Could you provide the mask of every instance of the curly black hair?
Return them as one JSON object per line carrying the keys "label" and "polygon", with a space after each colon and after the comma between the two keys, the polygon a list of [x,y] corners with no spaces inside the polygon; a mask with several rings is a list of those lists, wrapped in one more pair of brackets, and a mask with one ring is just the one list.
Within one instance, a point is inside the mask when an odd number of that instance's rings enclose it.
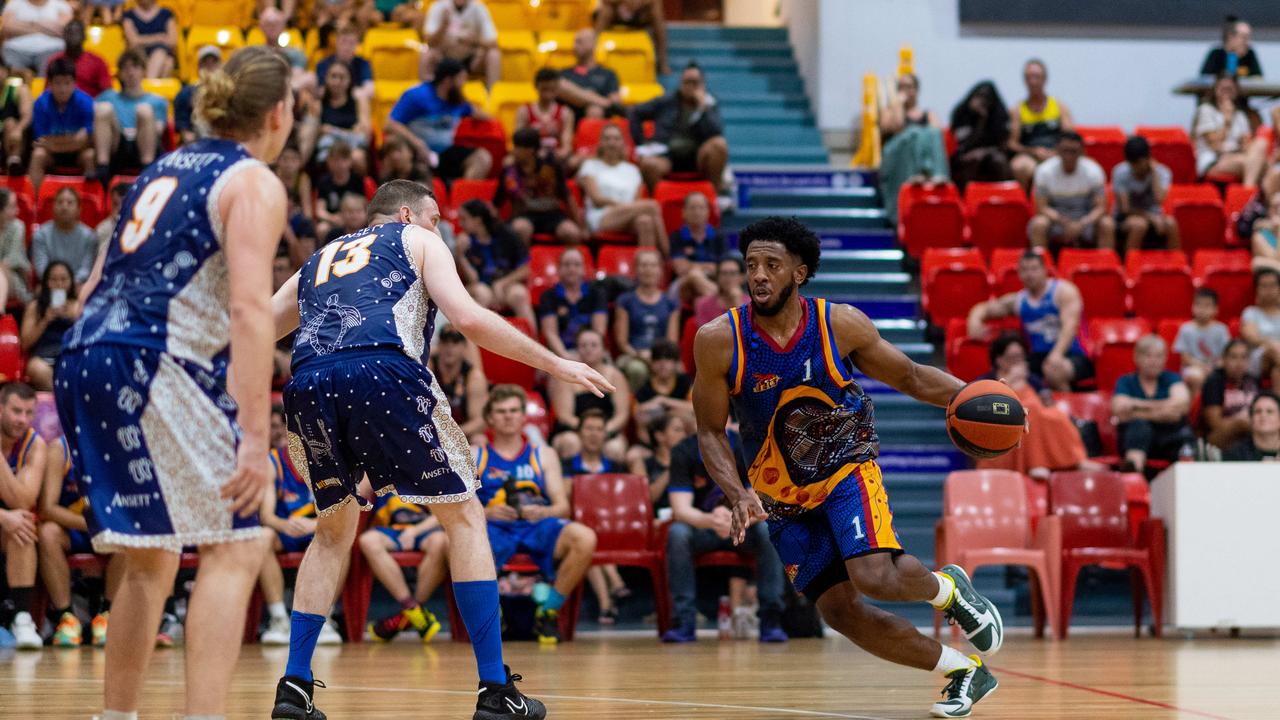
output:
{"label": "curly black hair", "polygon": [[789,253],[796,255],[807,268],[807,274],[801,286],[805,285],[816,273],[819,265],[820,243],[819,237],[795,217],[770,216],[749,224],[739,232],[739,251],[745,258],[749,245],[755,241],[764,241],[777,242],[783,245]]}

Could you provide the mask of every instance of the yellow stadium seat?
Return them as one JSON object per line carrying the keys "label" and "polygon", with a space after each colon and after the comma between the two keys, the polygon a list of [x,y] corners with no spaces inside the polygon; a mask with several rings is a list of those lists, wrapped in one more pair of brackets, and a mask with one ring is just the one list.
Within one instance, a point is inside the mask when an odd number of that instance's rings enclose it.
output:
{"label": "yellow stadium seat", "polygon": [[119,25],[105,26],[95,26],[86,28],[84,48],[102,57],[113,75],[115,74],[118,58],[126,50],[126,43],[122,29]]}
{"label": "yellow stadium seat", "polygon": [[368,59],[372,66],[374,76],[376,80],[415,81],[420,77],[419,69],[423,44],[416,30],[399,27],[380,27],[373,27],[366,33],[359,54]]}
{"label": "yellow stadium seat", "polygon": [[531,83],[538,66],[538,55],[533,33],[527,30],[509,30],[500,32],[497,43],[502,56],[502,67],[501,78],[503,82]]}
{"label": "yellow stadium seat", "polygon": [[375,80],[374,91],[374,97],[371,109],[372,123],[376,132],[381,133],[392,109],[404,93],[420,83],[409,81]]}
{"label": "yellow stadium seat", "polygon": [[489,93],[483,81],[479,80],[470,80],[463,86],[463,94],[466,101],[479,108],[487,108],[489,101]]}
{"label": "yellow stadium seat", "polygon": [[197,78],[197,52],[202,46],[213,45],[222,49],[224,61],[235,50],[245,46],[244,36],[237,27],[195,26],[190,29],[180,54],[181,75],[186,82],[195,82]]}
{"label": "yellow stadium seat", "polygon": [[597,48],[597,60],[614,71],[622,84],[651,83],[656,81],[654,51],[651,39],[647,33],[638,31],[632,32],[606,32],[601,34]]}
{"label": "yellow stadium seat", "polygon": [[634,83],[620,86],[620,93],[621,99],[624,105],[634,105],[643,103],[665,94],[665,88],[659,83]]}
{"label": "yellow stadium seat", "polygon": [[31,96],[33,100],[43,94],[45,87],[45,78],[41,77],[36,77],[31,80],[29,86]]}
{"label": "yellow stadium seat", "polygon": [[590,4],[584,0],[531,0],[532,28],[539,31],[571,31],[590,26]]}
{"label": "yellow stadium seat", "polygon": [[175,78],[151,79],[143,79],[142,84],[144,91],[151,92],[164,98],[171,104],[182,87],[181,81]]}
{"label": "yellow stadium seat", "polygon": [[493,20],[500,33],[510,30],[530,30],[532,19],[532,13],[529,0],[489,0],[485,3]]}
{"label": "yellow stadium seat", "polygon": [[[300,31],[294,28],[290,28],[277,39],[277,44],[282,48],[294,49],[306,53],[306,43]],[[265,39],[263,33],[259,27],[253,27],[246,36],[245,44],[248,46],[264,44]]]}
{"label": "yellow stadium seat", "polygon": [[577,62],[573,51],[574,33],[567,31],[544,31],[538,34],[539,41],[537,47],[540,66],[550,67],[558,70],[573,67]]}
{"label": "yellow stadium seat", "polygon": [[247,27],[252,24],[253,14],[256,6],[253,0],[195,0],[191,3],[190,14],[190,20],[193,27],[200,26],[233,26],[239,28]]}
{"label": "yellow stadium seat", "polygon": [[495,84],[490,91],[488,108],[489,114],[499,120],[507,137],[510,138],[515,129],[515,121],[516,111],[519,106],[536,102],[538,98],[536,90],[532,84],[527,82],[510,82],[504,81]]}
{"label": "yellow stadium seat", "polygon": [[193,0],[158,0],[158,5],[170,9],[174,14],[176,22],[180,31],[184,31],[192,25],[192,20],[191,16]]}

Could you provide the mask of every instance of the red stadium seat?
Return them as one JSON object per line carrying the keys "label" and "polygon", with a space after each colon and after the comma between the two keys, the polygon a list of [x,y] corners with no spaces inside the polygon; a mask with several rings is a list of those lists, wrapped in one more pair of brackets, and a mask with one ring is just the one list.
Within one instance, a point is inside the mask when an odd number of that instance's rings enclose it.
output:
{"label": "red stadium seat", "polygon": [[1083,137],[1086,155],[1093,159],[1103,168],[1109,182],[1113,170],[1116,165],[1124,161],[1123,148],[1127,138],[1123,130],[1117,126],[1076,126],[1076,131]]}
{"label": "red stadium seat", "polygon": [[1148,266],[1142,268],[1136,276],[1131,275],[1133,284],[1131,292],[1132,311],[1139,317],[1155,322],[1167,318],[1185,317],[1190,311],[1194,290],[1191,274],[1185,266],[1180,267]]}
{"label": "red stadium seat", "polygon": [[694,342],[699,325],[696,322],[696,318],[690,317],[685,320],[682,330],[680,343],[681,355],[681,360],[685,371],[691,378],[694,376],[696,368],[694,356]]}
{"label": "red stadium seat", "polygon": [[479,180],[469,179],[457,179],[453,184],[450,194],[450,204],[455,207],[459,207],[467,201],[478,199],[491,204],[497,190],[498,182],[492,179],[483,179]]}
{"label": "red stadium seat", "polygon": [[461,120],[455,132],[454,144],[467,147],[482,148],[488,151],[492,158],[492,166],[489,177],[495,179],[501,174],[503,166],[502,161],[507,151],[507,139],[501,123],[495,119],[479,120],[468,117]]}
{"label": "red stadium seat", "polygon": [[1083,301],[1085,317],[1103,317],[1125,313],[1127,308],[1128,294],[1128,287],[1125,275],[1118,267],[1106,266],[1077,265],[1069,275],[1064,274],[1079,290]]}
{"label": "red stadium seat", "polygon": [[552,429],[554,425],[554,413],[548,406],[542,396],[536,392],[529,392],[526,407],[526,422],[537,428],[544,438],[550,438]]}
{"label": "red stadium seat", "polygon": [[1174,183],[1194,183],[1197,176],[1194,150],[1186,130],[1179,126],[1138,126],[1135,130],[1135,134],[1145,137],[1149,142],[1153,159],[1164,164],[1170,168]]}
{"label": "red stadium seat", "polygon": [[[993,293],[999,296],[1012,292],[1016,292],[1023,289],[1023,284],[1018,275],[1018,265],[1027,248],[996,248],[991,251],[990,262],[990,268],[993,286]],[[1058,271],[1052,257],[1041,249],[1038,253],[1043,260],[1050,276],[1054,277],[1058,275]]]}
{"label": "red stadium seat", "polygon": [[1104,455],[1093,459],[1110,464],[1118,459],[1118,443],[1117,430],[1110,407],[1111,393],[1108,389],[1097,392],[1054,393],[1055,406],[1074,419],[1093,422],[1098,430]]}
{"label": "red stadium seat", "polygon": [[1028,245],[1026,227],[1032,215],[1031,206],[1019,183],[1010,181],[993,183],[971,182],[966,186],[964,195],[966,208],[969,218],[969,239],[988,256],[996,249],[1023,249]]}
{"label": "red stadium seat", "polygon": [[1166,364],[1166,368],[1174,372],[1179,372],[1181,368],[1181,355],[1172,349],[1181,325],[1190,318],[1186,317],[1173,317],[1159,320],[1156,329],[1157,334],[1164,340],[1168,349],[1168,356]]}
{"label": "red stadium seat", "polygon": [[987,322],[987,332],[984,337],[976,338],[968,336],[966,318],[954,317],[946,324],[945,339],[946,367],[950,373],[967,382],[973,381],[990,370],[991,365],[988,354],[990,340],[1003,330],[1018,330],[1018,322],[1016,318],[1008,318],[998,321]]}
{"label": "red stadium seat", "polygon": [[1260,191],[1254,187],[1249,187],[1238,184],[1232,184],[1227,187],[1224,200],[1224,212],[1227,218],[1227,244],[1233,247],[1243,246],[1248,247],[1250,238],[1238,238],[1236,225],[1242,211],[1245,207]]}
{"label": "red stadium seat", "polygon": [[715,227],[719,227],[720,217],[714,186],[705,180],[681,181],[667,179],[661,181],[655,186],[653,196],[661,207],[665,231],[669,233],[677,231],[683,224],[682,213],[685,197],[692,192],[701,192],[707,199],[711,210],[710,224]]}
{"label": "red stadium seat", "polygon": [[1143,269],[1164,268],[1189,269],[1188,256],[1180,250],[1132,250],[1127,253],[1124,263],[1126,272],[1132,279]]}
{"label": "red stadium seat", "polygon": [[[558,260],[566,248],[558,245],[543,245],[535,244],[530,249],[530,272],[527,280],[527,284],[532,302],[536,305],[543,291],[554,285],[558,282]],[[595,277],[595,270],[591,255],[587,252],[583,251],[584,268],[585,278],[590,279]]]}
{"label": "red stadium seat", "polygon": [[598,264],[598,271],[606,276],[622,276],[635,279],[635,258],[639,248],[634,246],[608,245],[600,248]]}
{"label": "red stadium seat", "polygon": [[[484,369],[484,373],[490,384],[500,384],[509,383],[518,385],[532,394],[536,379],[536,371],[530,366],[480,347],[479,349]],[[507,318],[510,324],[531,338],[537,340],[537,335],[523,318]]]}
{"label": "red stadium seat", "polygon": [[929,186],[904,184],[899,192],[899,239],[908,254],[916,258],[921,257],[926,247],[944,248],[960,246],[966,244],[967,232],[964,209],[954,185]]}
{"label": "red stadium seat", "polygon": [[1219,319],[1237,319],[1246,307],[1253,304],[1255,297],[1252,285],[1251,256],[1247,250],[1200,250],[1193,256],[1193,276],[1198,287],[1213,288],[1219,295]]}
{"label": "red stadium seat", "polygon": [[921,265],[922,287],[922,304],[925,311],[935,325],[945,328],[949,319],[967,317],[969,310],[976,304],[990,298],[990,287],[988,274],[981,255],[976,248],[927,248]]}
{"label": "red stadium seat", "polygon": [[1118,377],[1135,370],[1134,348],[1138,340],[1143,336],[1151,332],[1150,324],[1144,319],[1102,318],[1089,321],[1089,337],[1094,349],[1094,359],[1098,388],[1106,392],[1113,392]]}
{"label": "red stadium seat", "polygon": [[21,348],[19,330],[13,315],[0,315],[0,382],[24,379],[25,375],[25,358]]}
{"label": "red stadium seat", "polygon": [[1220,268],[1251,269],[1251,256],[1248,250],[1199,250],[1192,257],[1192,270],[1195,277],[1200,278],[1211,270]]}
{"label": "red stadium seat", "polygon": [[1113,250],[1098,249],[1063,248],[1060,252],[1057,265],[1060,275],[1068,276],[1080,266],[1099,267],[1111,267],[1119,269],[1121,265],[1119,257]]}
{"label": "red stadium seat", "polygon": [[1164,203],[1165,213],[1174,218],[1179,228],[1182,247],[1188,251],[1209,248],[1220,248],[1224,246],[1226,234],[1226,217],[1223,204],[1212,185],[1175,185],[1170,187]]}

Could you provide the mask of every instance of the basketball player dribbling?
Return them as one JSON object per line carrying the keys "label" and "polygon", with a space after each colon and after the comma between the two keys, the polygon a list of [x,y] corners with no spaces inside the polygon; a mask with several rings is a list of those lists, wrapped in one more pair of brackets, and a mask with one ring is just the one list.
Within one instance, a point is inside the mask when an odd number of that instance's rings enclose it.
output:
{"label": "basketball player dribbling", "polygon": [[[771,216],[741,230],[739,244],[746,262],[750,301],[702,327],[695,338],[696,377],[693,392],[699,442],[706,465],[732,506],[732,538],[741,543],[750,524],[767,519],[771,538],[794,585],[814,603],[827,623],[859,646],[884,660],[944,674],[949,681],[931,712],[936,717],[967,717],[975,703],[996,688],[998,682],[976,655],[968,656],[919,633],[909,622],[862,601],[862,595],[886,601],[928,601],[958,625],[980,654],[991,655],[1001,648],[1003,623],[994,605],[977,593],[962,569],[951,564],[934,573],[900,547],[877,459],[879,445],[872,402],[853,378],[853,368],[921,401],[944,407],[964,383],[939,369],[915,363],[879,335],[872,321],[852,306],[801,296],[798,291],[817,271],[820,251],[819,239],[797,220]],[[739,423],[750,488],[740,481],[725,430],[731,406]]]}
{"label": "basketball player dribbling", "polygon": [[186,678],[188,718],[220,718],[238,654],[247,604],[267,544],[255,513],[271,473],[268,459],[270,391],[274,337],[271,322],[272,259],[282,234],[287,205],[285,189],[266,164],[275,160],[291,132],[293,113],[289,64],[267,47],[253,47],[237,51],[223,68],[202,79],[195,110],[213,133],[162,158],[145,169],[126,196],[118,224],[88,283],[93,289],[83,314],[66,336],[54,379],[58,413],[89,509],[86,518],[95,551],[124,553],[125,565],[108,630],[104,668],[105,720],[133,720],[161,617],[185,545],[199,548],[200,565],[187,616]]}

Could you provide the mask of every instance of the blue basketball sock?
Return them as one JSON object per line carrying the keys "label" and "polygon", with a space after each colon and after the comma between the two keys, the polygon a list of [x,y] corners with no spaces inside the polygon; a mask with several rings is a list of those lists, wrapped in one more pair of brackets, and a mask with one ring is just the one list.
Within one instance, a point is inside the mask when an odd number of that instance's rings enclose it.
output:
{"label": "blue basketball sock", "polygon": [[562,608],[567,598],[559,592],[552,585],[549,589],[547,597],[542,607],[547,610],[556,611]]}
{"label": "blue basketball sock", "polygon": [[294,610],[291,615],[290,649],[285,674],[309,681],[313,680],[311,665],[313,654],[317,644],[318,636],[326,621],[325,617],[319,615],[301,612]]}
{"label": "blue basketball sock", "polygon": [[502,684],[508,682],[503,657],[497,580],[479,581],[456,582],[452,585],[459,612],[462,617],[471,641],[476,658],[480,681]]}

